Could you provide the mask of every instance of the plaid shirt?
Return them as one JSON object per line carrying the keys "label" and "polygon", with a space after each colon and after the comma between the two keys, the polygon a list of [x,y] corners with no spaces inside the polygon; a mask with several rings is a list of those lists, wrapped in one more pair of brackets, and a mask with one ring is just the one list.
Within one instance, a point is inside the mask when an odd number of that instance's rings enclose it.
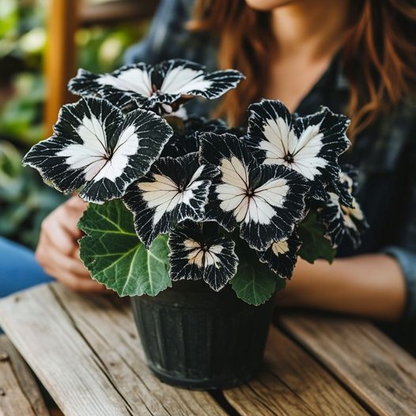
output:
{"label": "plaid shirt", "polygon": [[[402,268],[407,284],[408,300],[405,315],[408,321],[416,322],[416,110],[415,102],[404,101],[388,117],[384,117],[357,137],[354,146],[342,158],[342,162],[350,162],[360,169],[360,192],[358,199],[370,225],[370,229],[363,238],[363,243],[358,250],[354,251],[346,245],[340,248],[339,256],[348,256],[361,253],[384,252],[397,259]],[[214,70],[216,66],[217,43],[214,37],[203,34],[188,32],[184,26],[191,16],[193,0],[165,0],[161,2],[149,33],[144,41],[128,50],[126,56],[126,62],[144,61],[154,63],[173,58],[182,58],[205,64],[209,70]],[[299,105],[297,112],[302,115],[317,111],[320,105],[328,106],[333,112],[344,113],[349,97],[349,87],[336,58],[323,76]],[[198,115],[209,115],[214,106],[212,102],[194,100],[191,104],[190,112]]]}

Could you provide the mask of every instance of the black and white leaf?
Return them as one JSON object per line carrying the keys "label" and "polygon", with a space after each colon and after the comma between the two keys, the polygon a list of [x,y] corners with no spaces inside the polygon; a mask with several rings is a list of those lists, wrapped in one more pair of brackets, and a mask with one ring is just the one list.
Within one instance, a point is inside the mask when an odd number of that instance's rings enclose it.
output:
{"label": "black and white leaf", "polygon": [[361,238],[362,234],[368,227],[364,214],[359,205],[355,197],[358,185],[357,182],[358,172],[352,165],[343,165],[338,183],[337,190],[342,190],[343,193],[351,196],[352,200],[351,206],[345,205],[338,194],[333,188],[329,190],[327,200],[319,203],[317,210],[318,218],[324,225],[326,229],[326,235],[332,243],[332,247],[338,247],[346,235],[350,240],[355,249],[361,244]]}
{"label": "black and white leaf", "polygon": [[244,77],[239,71],[233,70],[220,70],[210,73],[206,71],[204,66],[187,60],[179,59],[172,59],[163,62],[155,66],[152,75],[152,80],[158,91],[159,95],[166,95],[166,102],[169,103],[176,101],[175,95],[186,98],[196,96],[211,100],[219,98],[229,90],[235,88]]}
{"label": "black and white leaf", "polygon": [[201,139],[201,160],[219,167],[220,175],[215,179],[210,192],[209,203],[207,209],[207,218],[216,221],[229,231],[238,226],[242,238],[248,243],[250,247],[260,251],[266,250],[275,241],[287,239],[292,233],[296,224],[303,218],[305,211],[305,196],[309,189],[306,179],[295,171],[282,165],[258,165],[247,146],[242,140],[231,134],[218,135],[213,133],[205,133]]}
{"label": "black and white leaf", "polygon": [[161,157],[172,157],[174,158],[187,155],[187,154],[192,153],[198,152],[199,148],[199,140],[196,136],[190,135],[186,135],[175,131],[172,136],[164,147]]}
{"label": "black and white leaf", "polygon": [[249,108],[250,114],[247,141],[264,163],[269,165],[282,164],[300,173],[311,182],[316,198],[321,199],[326,198],[325,185],[338,179],[339,174],[338,156],[346,151],[350,143],[347,137],[346,132],[350,122],[346,116],[335,114],[325,107],[321,108],[319,112],[305,117],[300,117],[296,115],[291,115],[285,105],[279,101],[263,100],[259,103],[252,104]]}
{"label": "black and white leaf", "polygon": [[182,280],[198,280],[203,279],[214,291],[219,291],[233,278],[237,271],[238,259],[234,251],[234,242],[226,237],[218,235],[213,237],[205,235],[199,225],[187,222],[185,226],[180,226],[171,233],[169,238],[170,254],[170,276],[173,281]]}
{"label": "black and white leaf", "polygon": [[183,59],[172,59],[153,66],[143,63],[132,64],[124,66],[112,73],[102,74],[94,74],[81,68],[75,78],[70,81],[69,88],[73,93],[81,95],[99,95],[110,100],[119,106],[135,103],[143,108],[155,109],[162,113],[171,113],[176,111],[183,102],[195,97],[202,97],[210,100],[218,98],[237,85],[244,77],[241,73],[235,70],[224,70],[207,73],[204,66]]}
{"label": "black and white leaf", "polygon": [[33,146],[24,159],[24,164],[36,168],[45,180],[62,192],[67,194],[80,189],[80,197],[86,201],[98,203],[122,197],[130,184],[148,172],[151,165],[159,156],[165,144],[173,133],[167,122],[151,112],[143,110],[135,110],[124,116],[120,110],[106,100],[95,98],[83,98],[75,104],[63,105],[52,137]]}
{"label": "black and white leaf", "polygon": [[151,78],[151,72],[152,66],[144,63],[138,63],[124,66],[111,73],[101,74],[95,74],[81,68],[73,79],[71,79],[68,85],[68,89],[75,94],[83,96],[94,96],[98,95],[107,99],[115,105],[119,107],[127,106],[132,103],[142,102],[147,97],[153,94]]}
{"label": "black and white leaf", "polygon": [[292,235],[289,239],[274,242],[266,251],[258,252],[259,259],[264,263],[266,263],[273,272],[283,279],[291,279],[295,265],[297,261],[298,253],[302,243],[296,235]]}
{"label": "black and white leaf", "polygon": [[169,233],[177,224],[189,219],[199,221],[203,220],[205,215],[205,207],[213,177],[219,173],[214,166],[199,163],[197,152],[188,155],[176,158],[167,157],[161,158],[154,163],[149,173],[130,186],[124,198],[125,204],[134,215],[134,222],[137,235],[147,248],[151,243],[159,234]]}
{"label": "black and white leaf", "polygon": [[352,165],[348,164],[344,164],[339,167],[341,168],[339,176],[337,180],[331,182],[327,187],[327,191],[333,192],[339,197],[341,204],[350,208],[354,208],[354,196],[358,189],[358,171],[356,167]]}

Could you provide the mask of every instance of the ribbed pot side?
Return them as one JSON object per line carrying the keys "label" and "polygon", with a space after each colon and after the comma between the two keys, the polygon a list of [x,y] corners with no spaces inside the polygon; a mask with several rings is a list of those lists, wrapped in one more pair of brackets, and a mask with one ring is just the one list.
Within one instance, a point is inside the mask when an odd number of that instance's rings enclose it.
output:
{"label": "ribbed pot side", "polygon": [[220,389],[233,387],[252,378],[260,366],[263,355],[272,313],[271,301],[256,307],[247,304],[237,298],[233,290],[228,286],[219,292],[213,292],[203,281],[193,282],[175,282],[172,288],[166,290],[155,297],[143,296],[132,298],[132,304],[137,327],[150,369],[163,381],[169,384],[190,389]]}

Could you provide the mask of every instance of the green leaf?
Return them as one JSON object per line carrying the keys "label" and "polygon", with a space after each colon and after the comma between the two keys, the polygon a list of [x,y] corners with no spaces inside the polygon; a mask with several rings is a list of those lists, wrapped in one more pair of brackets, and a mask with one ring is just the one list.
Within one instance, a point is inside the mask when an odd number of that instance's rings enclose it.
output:
{"label": "green leaf", "polygon": [[78,224],[79,228],[87,234],[80,241],[81,258],[93,278],[107,287],[115,291],[121,296],[149,295],[154,296],[171,285],[169,274],[169,269],[167,236],[158,236],[147,251],[134,231],[132,215],[121,201],[112,201],[102,205],[90,204]]}
{"label": "green leaf", "polygon": [[[14,0],[2,0],[0,7],[0,19],[2,23],[0,27],[0,38],[6,37],[8,34],[10,38],[11,32],[15,33],[17,28],[19,15],[18,12],[18,3]],[[0,52],[0,57],[2,54]]]}
{"label": "green leaf", "polygon": [[239,260],[239,264],[236,275],[231,281],[232,287],[238,298],[249,304],[257,306],[264,303],[271,298],[273,294],[280,290],[284,289],[286,282],[278,277],[264,264],[259,261],[257,256],[254,251],[250,249],[240,239],[236,245],[236,249]]}
{"label": "green leaf", "polygon": [[325,236],[325,227],[318,221],[316,211],[311,210],[303,221],[302,221],[297,230],[299,236],[303,243],[299,252],[300,257],[312,264],[317,259],[325,259],[330,263],[332,263],[336,254],[336,249],[332,248],[329,240]]}

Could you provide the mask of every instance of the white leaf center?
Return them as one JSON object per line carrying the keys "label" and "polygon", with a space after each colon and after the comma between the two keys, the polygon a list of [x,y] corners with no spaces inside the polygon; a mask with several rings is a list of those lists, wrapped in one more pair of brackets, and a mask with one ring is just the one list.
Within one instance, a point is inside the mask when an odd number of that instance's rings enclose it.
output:
{"label": "white leaf center", "polygon": [[221,202],[219,207],[226,212],[232,211],[235,218],[238,223],[251,221],[262,224],[269,224],[275,213],[275,208],[280,208],[282,207],[289,189],[286,180],[281,178],[270,180],[261,186],[255,189],[250,188],[247,169],[238,158],[232,156],[231,160],[223,159],[221,163],[222,181],[223,183],[216,186],[216,191]]}
{"label": "white leaf center", "polygon": [[224,248],[220,245],[213,245],[205,249],[201,247],[201,244],[192,239],[188,239],[184,241],[184,246],[189,250],[191,250],[188,255],[189,263],[194,264],[199,268],[207,267],[213,265],[214,265],[218,268],[221,262],[218,256]]}
{"label": "white leaf center", "polygon": [[205,90],[211,87],[212,82],[204,79],[204,72],[201,70],[197,71],[189,68],[176,67],[167,73],[163,81],[162,85],[160,89],[162,93],[171,94],[185,94],[191,91],[196,90]]}
{"label": "white leaf center", "polygon": [[324,135],[320,132],[320,125],[311,125],[306,128],[298,139],[290,125],[282,118],[278,117],[277,119],[268,119],[266,124],[263,128],[263,133],[266,139],[260,142],[259,147],[266,151],[266,155],[265,164],[282,164],[297,171],[307,178],[311,180],[321,172],[317,169],[326,167],[327,161],[318,155],[323,146],[322,140]]}
{"label": "white leaf center", "polygon": [[142,192],[143,198],[147,203],[149,208],[155,208],[155,213],[153,219],[153,224],[157,224],[165,213],[171,211],[180,204],[186,204],[190,206],[194,195],[194,191],[204,182],[197,179],[201,176],[204,166],[200,166],[195,172],[186,187],[181,189],[178,184],[169,177],[159,174],[153,174],[154,182],[142,182],[137,185]]}
{"label": "white leaf center", "polygon": [[108,85],[120,90],[127,91],[135,92],[146,97],[150,97],[153,93],[152,89],[151,80],[148,72],[144,70],[137,68],[132,68],[121,72],[117,77],[109,74],[106,74],[97,79],[97,82],[102,85]]}
{"label": "white leaf center", "polygon": [[57,153],[57,156],[66,157],[66,161],[70,169],[83,169],[86,181],[94,180],[96,182],[102,179],[106,178],[113,182],[122,175],[129,162],[129,157],[136,154],[139,146],[137,137],[134,126],[130,126],[123,130],[112,153],[108,147],[106,134],[101,122],[94,116],[90,119],[85,115],[80,126],[78,127],[77,132],[83,143],[81,144],[71,144]]}

